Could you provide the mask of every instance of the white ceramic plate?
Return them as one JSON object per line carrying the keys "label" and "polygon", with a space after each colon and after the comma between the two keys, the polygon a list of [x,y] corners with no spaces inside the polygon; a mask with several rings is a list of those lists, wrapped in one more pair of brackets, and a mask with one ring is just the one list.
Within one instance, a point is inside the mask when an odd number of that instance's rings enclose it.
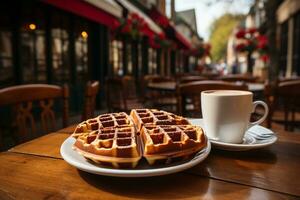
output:
{"label": "white ceramic plate", "polygon": [[115,169],[102,166],[93,163],[88,161],[82,156],[72,149],[72,145],[75,143],[75,139],[69,136],[63,143],[61,147],[60,152],[64,160],[73,166],[79,169],[90,173],[109,176],[124,177],[142,177],[157,176],[169,174],[178,172],[192,167],[198,164],[204,160],[208,155],[211,149],[211,145],[208,139],[207,142],[207,147],[196,154],[192,159],[185,161],[177,162],[169,165],[157,166],[152,166],[148,165],[146,161],[141,161],[135,169]]}
{"label": "white ceramic plate", "polygon": [[[242,144],[237,144],[227,143],[211,139],[209,139],[211,143],[213,148],[214,148],[231,151],[243,151],[265,147],[271,145],[277,141],[277,137],[275,133],[271,130],[266,128],[259,125],[255,125],[246,131],[243,142]],[[203,119],[189,119],[190,123],[194,125],[202,127],[204,129]],[[271,136],[265,139],[261,140],[256,139],[253,135],[254,132],[254,134],[273,133]]]}

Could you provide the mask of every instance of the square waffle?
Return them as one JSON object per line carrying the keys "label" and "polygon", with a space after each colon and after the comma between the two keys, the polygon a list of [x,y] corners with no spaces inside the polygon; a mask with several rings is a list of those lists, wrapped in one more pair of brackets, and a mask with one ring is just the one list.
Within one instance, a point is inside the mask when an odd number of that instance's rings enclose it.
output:
{"label": "square waffle", "polygon": [[76,138],[82,134],[95,130],[97,130],[102,128],[113,127],[118,127],[126,125],[129,126],[133,126],[133,123],[129,116],[124,112],[119,112],[121,113],[114,113],[104,114],[99,116],[95,118],[89,119],[79,124],[76,128],[72,136]]}
{"label": "square waffle", "polygon": [[165,111],[153,109],[133,109],[130,114],[135,124],[140,131],[142,127],[145,123],[145,125],[149,124],[162,125],[189,125],[189,124],[188,120],[180,116]]}
{"label": "square waffle", "polygon": [[140,150],[137,145],[137,141],[135,129],[133,126],[123,125],[122,126],[116,127],[101,128],[99,129],[84,133],[77,137],[74,147],[80,154],[89,159],[95,162],[100,164],[112,166],[116,168],[134,168],[137,164],[141,157]]}
{"label": "square waffle", "polygon": [[203,131],[202,129],[196,126],[188,125],[147,125],[142,126],[141,135],[142,143],[144,148],[143,155],[147,160],[149,164],[160,163],[168,163],[177,160],[185,159],[189,157],[194,153],[205,147],[206,143]]}
{"label": "square waffle", "polygon": [[205,147],[207,142],[202,129],[198,127],[190,125],[188,121],[184,118],[168,112],[151,109],[133,109],[129,117],[125,112],[105,114],[83,122],[79,124],[72,135],[76,140],[73,146],[75,150],[88,159],[103,165],[108,165],[117,168],[134,168],[142,157],[145,157],[150,165],[158,163],[167,163],[188,158],[195,153]]}

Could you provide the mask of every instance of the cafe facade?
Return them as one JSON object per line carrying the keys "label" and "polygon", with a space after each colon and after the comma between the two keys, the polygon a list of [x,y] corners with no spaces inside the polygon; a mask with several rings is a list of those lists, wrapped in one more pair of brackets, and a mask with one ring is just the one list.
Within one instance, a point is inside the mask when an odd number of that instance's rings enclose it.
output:
{"label": "cafe facade", "polygon": [[[158,74],[169,75],[187,71],[189,45],[175,29],[169,24],[165,27],[152,21],[153,17],[161,21],[168,19],[155,10],[147,13],[139,7],[129,2],[117,1],[74,0],[62,1],[39,0],[19,1],[12,0],[1,5],[0,37],[0,88],[21,84],[44,83],[61,85],[68,84],[70,88],[71,99],[70,110],[79,111],[83,101],[79,98],[83,93],[85,85],[89,80],[98,80],[102,86],[107,76],[131,75],[137,78],[149,74]],[[122,19],[127,18],[130,13],[137,13],[147,25],[148,31],[136,40],[118,32]],[[156,35],[161,35],[173,41],[175,45],[168,49],[155,45],[150,45],[150,41]],[[100,98],[104,96],[103,89],[100,93]]]}

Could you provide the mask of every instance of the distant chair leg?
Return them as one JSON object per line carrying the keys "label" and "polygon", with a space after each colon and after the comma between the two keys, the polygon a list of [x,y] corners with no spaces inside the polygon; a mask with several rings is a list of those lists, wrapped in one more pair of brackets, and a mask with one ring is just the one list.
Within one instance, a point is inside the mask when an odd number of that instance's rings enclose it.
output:
{"label": "distant chair leg", "polygon": [[267,117],[267,128],[271,128],[271,124],[272,120],[273,111],[271,108]]}
{"label": "distant chair leg", "polygon": [[295,108],[292,109],[292,113],[291,126],[291,131],[294,131],[295,123],[296,123],[295,118]]}
{"label": "distant chair leg", "polygon": [[289,114],[288,110],[287,105],[285,105],[284,112],[284,128],[287,132],[288,130],[288,114]]}

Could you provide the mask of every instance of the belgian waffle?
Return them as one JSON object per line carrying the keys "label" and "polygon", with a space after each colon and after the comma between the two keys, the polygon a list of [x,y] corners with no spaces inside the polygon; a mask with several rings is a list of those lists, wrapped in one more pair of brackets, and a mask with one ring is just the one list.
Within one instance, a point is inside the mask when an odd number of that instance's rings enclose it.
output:
{"label": "belgian waffle", "polygon": [[116,168],[134,168],[137,164],[141,157],[140,150],[137,145],[137,140],[134,126],[123,125],[118,127],[100,128],[100,129],[85,133],[77,137],[74,147],[77,151],[85,157],[97,163],[105,165],[110,165]]}
{"label": "belgian waffle", "polygon": [[180,116],[165,111],[153,109],[132,109],[130,115],[138,129],[139,130],[141,130],[143,125],[151,124],[158,125],[189,125],[189,124],[188,120]]}
{"label": "belgian waffle", "polygon": [[114,113],[104,114],[99,116],[95,118],[90,119],[79,124],[76,128],[72,136],[76,138],[82,134],[95,130],[96,130],[108,127],[117,127],[126,125],[131,126],[133,126],[133,123],[129,116],[124,112],[119,112],[121,113]]}
{"label": "belgian waffle", "polygon": [[149,164],[166,163],[187,158],[206,146],[207,141],[201,128],[190,125],[186,119],[177,115],[163,111],[152,109],[133,109],[129,117],[126,113],[113,113],[101,115],[97,117],[83,122],[79,124],[72,135],[77,140],[72,147],[86,158],[103,165],[109,165],[116,168],[134,168],[142,157],[146,158]]}
{"label": "belgian waffle", "polygon": [[206,143],[206,139],[202,129],[196,126],[188,125],[144,125],[142,128],[141,135],[144,152],[143,156],[146,158],[149,164],[160,163],[166,163],[171,162],[175,160],[185,159],[189,157],[194,153],[205,147]]}

